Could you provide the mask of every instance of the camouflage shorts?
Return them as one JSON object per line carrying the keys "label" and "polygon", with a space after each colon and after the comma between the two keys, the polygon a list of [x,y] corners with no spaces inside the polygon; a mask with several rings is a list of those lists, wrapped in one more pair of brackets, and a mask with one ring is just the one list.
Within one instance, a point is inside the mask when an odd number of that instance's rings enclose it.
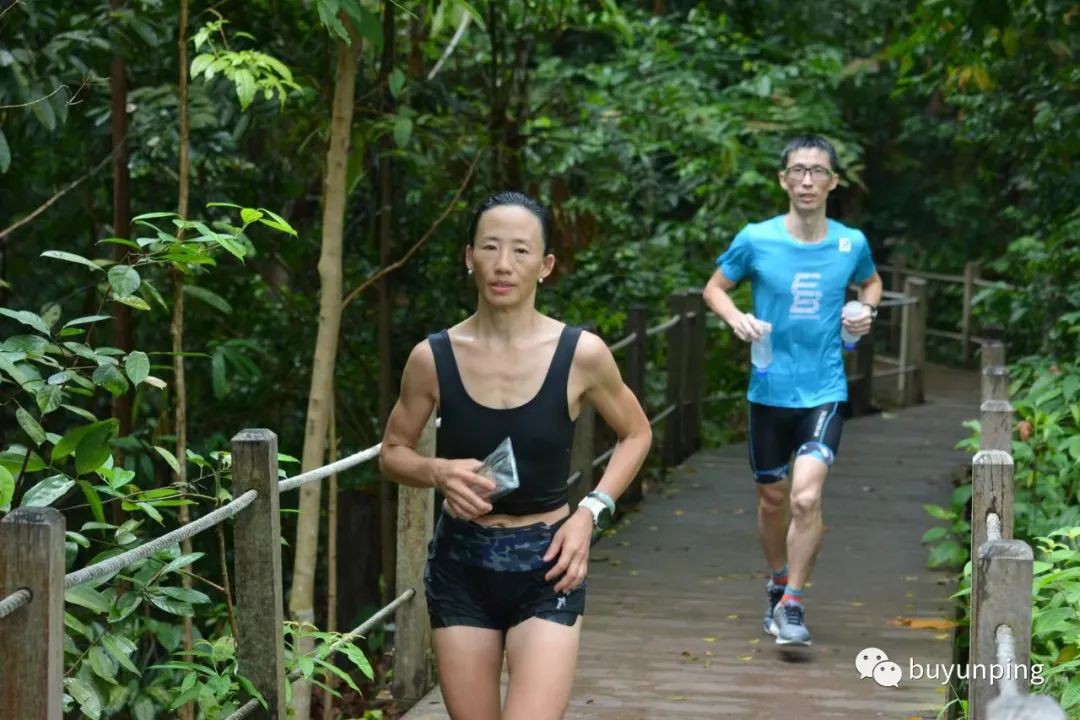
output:
{"label": "camouflage shorts", "polygon": [[553,564],[544,562],[543,557],[562,522],[551,525],[540,523],[517,528],[488,528],[475,523],[455,518],[443,512],[437,524],[429,553],[433,557],[438,554],[465,565],[506,572],[522,572],[542,569]]}

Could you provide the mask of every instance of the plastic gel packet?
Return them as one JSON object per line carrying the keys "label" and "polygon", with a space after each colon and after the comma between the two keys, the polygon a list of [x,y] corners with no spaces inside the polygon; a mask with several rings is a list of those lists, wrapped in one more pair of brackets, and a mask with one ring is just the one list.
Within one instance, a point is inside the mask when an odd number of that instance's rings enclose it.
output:
{"label": "plastic gel packet", "polygon": [[519,479],[514,454],[510,437],[506,437],[484,460],[477,473],[492,480],[496,484],[496,489],[486,497],[489,501],[493,501],[511,492],[519,487]]}

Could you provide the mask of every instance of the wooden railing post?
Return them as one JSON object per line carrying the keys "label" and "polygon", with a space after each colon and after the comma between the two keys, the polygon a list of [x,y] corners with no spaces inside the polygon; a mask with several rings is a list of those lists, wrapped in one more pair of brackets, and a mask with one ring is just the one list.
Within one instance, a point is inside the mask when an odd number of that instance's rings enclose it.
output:
{"label": "wooden railing post", "polygon": [[[635,340],[626,347],[625,382],[634,393],[642,407],[646,407],[645,394],[647,355],[647,315],[646,306],[642,304],[632,304],[628,309],[625,330],[626,335],[635,334]],[[628,504],[635,504],[643,498],[642,479],[639,471],[619,501]]]}
{"label": "wooden railing post", "polygon": [[686,399],[687,418],[685,430],[684,458],[700,449],[701,445],[703,406],[705,394],[705,365],[707,308],[700,288],[688,290],[684,295],[684,308],[688,315],[692,314],[688,321],[686,371],[684,386]]}
{"label": "wooden railing post", "polygon": [[0,656],[0,718],[31,718],[45,720],[62,720],[64,624],[65,518],[54,508],[21,507],[14,510],[0,521],[0,598],[24,588],[31,593],[31,601],[0,621],[0,635],[5,646]]}
{"label": "wooden railing post", "polygon": [[915,299],[914,304],[903,305],[902,318],[903,333],[901,339],[901,371],[900,375],[901,403],[906,406],[922,403],[924,398],[923,386],[926,352],[927,295],[925,280],[921,278],[909,277],[905,280],[904,295]]}
{"label": "wooden railing post", "polygon": [[278,455],[277,436],[268,429],[245,429],[232,438],[233,492],[236,497],[253,488],[258,494],[254,502],[237,516],[233,534],[234,548],[238,669],[262,695],[268,705],[268,710],[259,709],[255,717],[285,720],[287,710],[283,626],[284,622],[280,516],[278,484]]}
{"label": "wooden railing post", "polygon": [[969,365],[972,359],[971,341],[972,315],[972,304],[974,292],[974,284],[979,275],[978,262],[970,261],[964,265],[963,297],[962,306],[961,329],[962,357],[965,367]]}
{"label": "wooden railing post", "polygon": [[[395,622],[393,666],[393,697],[407,707],[420,699],[431,686],[429,654],[431,646],[431,633],[423,582],[423,578],[427,560],[427,545],[433,534],[433,521],[435,513],[435,492],[426,488],[414,488],[398,484],[396,583],[396,597],[410,588],[416,592],[413,598],[396,609]],[[416,449],[418,453],[426,457],[434,457],[436,449],[435,413],[433,412],[424,429]]]}
{"label": "wooden railing post", "polygon": [[[902,334],[902,325],[903,311],[897,312],[895,307],[889,312],[889,333],[888,352],[896,351],[901,342]],[[893,268],[890,279],[890,291],[897,293],[903,293],[905,289],[906,273],[906,259],[902,256],[896,258],[892,263]]]}
{"label": "wooden railing post", "polygon": [[987,513],[995,513],[1000,521],[1000,536],[1003,540],[1012,538],[1013,520],[1013,489],[1014,465],[1012,457],[1006,452],[999,450],[985,450],[976,454],[972,461],[972,470],[971,531],[972,537],[971,556],[975,557],[980,546],[988,540],[986,525]]}
{"label": "wooden railing post", "polygon": [[1000,328],[990,326],[983,329],[983,339],[980,352],[981,356],[981,368],[985,369],[989,367],[1002,366],[1006,366],[1006,348]]}
{"label": "wooden railing post", "polygon": [[854,352],[854,372],[856,379],[849,384],[849,394],[851,411],[854,416],[861,416],[869,414],[873,407],[873,378],[874,356],[874,342],[872,334],[868,334],[859,341]]}
{"label": "wooden railing post", "polygon": [[1012,450],[1012,430],[1013,408],[1009,400],[986,400],[981,403],[980,436],[980,450],[1000,450],[1008,452]]}
{"label": "wooden railing post", "polygon": [[667,379],[666,400],[665,407],[674,406],[674,410],[668,415],[665,424],[662,452],[662,463],[665,469],[678,465],[682,460],[681,454],[685,415],[683,411],[686,348],[684,340],[686,332],[686,324],[683,312],[683,298],[679,292],[669,295],[669,308],[672,315],[679,317],[679,321],[667,330],[666,371]]}
{"label": "wooden railing post", "polygon": [[[998,694],[990,680],[990,666],[997,663],[996,642],[996,630],[1001,625],[1008,625],[1012,630],[1015,641],[1015,656],[1019,662],[1027,663],[1030,656],[1032,608],[1033,553],[1031,548],[1021,540],[990,540],[978,548],[977,559],[979,582],[972,585],[972,602],[978,609],[978,615],[972,617],[972,635],[969,663],[972,667],[969,683],[969,717],[978,720],[987,719],[987,704]],[[1018,689],[1026,690],[1025,680],[1017,680]],[[982,667],[981,674],[974,672],[975,667]]]}
{"label": "wooden railing post", "polygon": [[571,507],[575,507],[594,487],[596,474],[593,464],[595,455],[597,422],[595,408],[583,398],[576,423],[571,451],[570,476],[580,473],[577,479],[568,489],[568,497]]}

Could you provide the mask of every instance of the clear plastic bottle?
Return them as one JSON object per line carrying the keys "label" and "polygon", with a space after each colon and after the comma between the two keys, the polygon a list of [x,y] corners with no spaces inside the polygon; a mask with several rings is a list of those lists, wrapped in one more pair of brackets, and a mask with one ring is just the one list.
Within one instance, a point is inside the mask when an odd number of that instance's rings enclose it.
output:
{"label": "clear plastic bottle", "polygon": [[[863,303],[853,300],[845,304],[842,310],[842,319],[852,319],[860,317],[868,311],[866,307]],[[841,337],[844,349],[851,352],[854,349],[860,338],[852,334],[841,324]]]}
{"label": "clear plastic bottle", "polygon": [[751,347],[751,361],[753,366],[753,370],[756,375],[765,375],[772,361],[771,328],[771,324],[763,323],[766,327],[765,334],[759,339],[752,342]]}

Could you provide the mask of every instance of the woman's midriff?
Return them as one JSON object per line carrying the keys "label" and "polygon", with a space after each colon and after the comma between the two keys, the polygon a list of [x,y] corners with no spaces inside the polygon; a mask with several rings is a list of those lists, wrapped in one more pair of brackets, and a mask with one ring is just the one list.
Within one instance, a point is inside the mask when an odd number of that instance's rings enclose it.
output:
{"label": "woman's midriff", "polygon": [[[538,523],[553,524],[566,517],[569,513],[569,504],[564,504],[559,507],[549,511],[524,515],[491,514],[471,519],[471,522],[487,527],[496,527],[507,528],[522,527]],[[443,511],[450,513],[449,509],[444,500]]]}

